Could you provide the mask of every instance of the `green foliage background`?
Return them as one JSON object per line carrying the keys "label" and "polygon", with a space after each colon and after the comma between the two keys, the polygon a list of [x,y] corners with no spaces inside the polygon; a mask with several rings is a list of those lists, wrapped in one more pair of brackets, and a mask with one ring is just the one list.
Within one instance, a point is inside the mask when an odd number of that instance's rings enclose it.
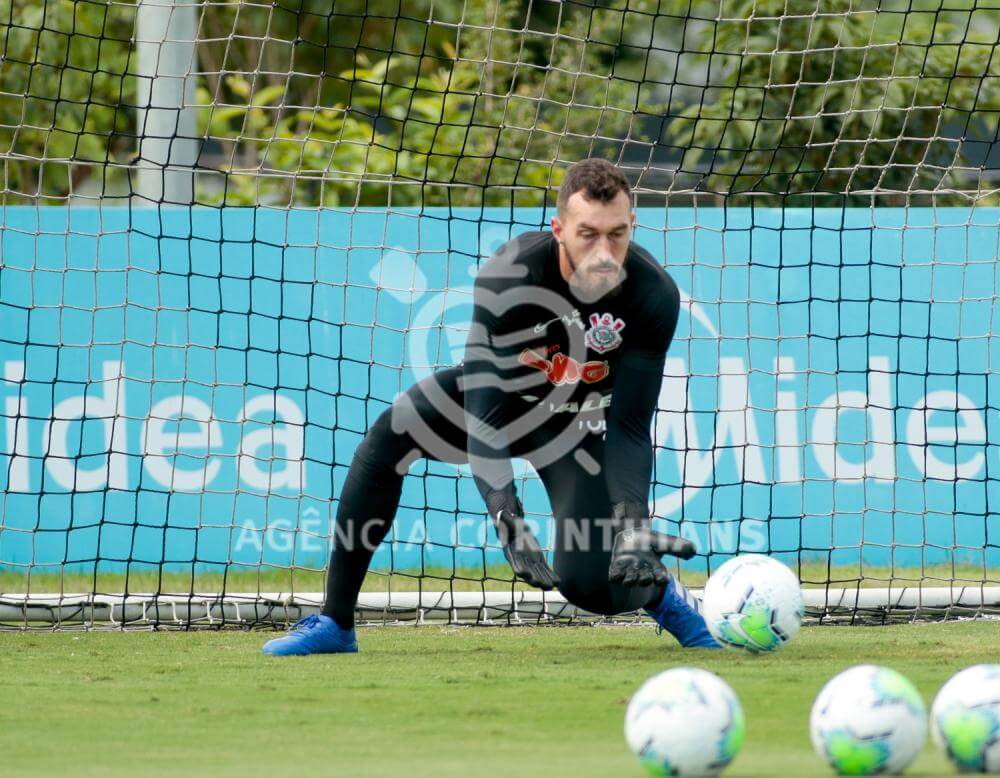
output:
{"label": "green foliage background", "polygon": [[[196,191],[198,202],[290,206],[539,204],[572,160],[601,154],[631,169],[640,191],[663,202],[663,193],[711,193],[734,201],[747,193],[768,193],[837,206],[878,191],[886,204],[904,203],[913,191],[941,191],[936,203],[990,202],[988,168],[996,163],[1000,98],[1000,9],[972,2],[905,0],[618,0],[587,2],[432,0],[277,0],[268,3],[212,2],[201,7],[197,70],[198,135],[204,140]],[[137,64],[132,43],[136,5],[118,0],[0,0],[0,142],[5,202],[63,203],[70,194],[125,196],[136,147]]]}

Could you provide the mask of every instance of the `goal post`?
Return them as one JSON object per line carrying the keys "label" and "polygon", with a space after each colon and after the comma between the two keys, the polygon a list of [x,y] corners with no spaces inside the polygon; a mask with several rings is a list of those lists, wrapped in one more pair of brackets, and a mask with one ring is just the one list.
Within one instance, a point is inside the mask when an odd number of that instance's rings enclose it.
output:
{"label": "goal post", "polygon": [[[0,229],[0,627],[211,626],[287,623],[319,607],[338,498],[353,452],[370,424],[408,385],[461,359],[477,269],[505,240],[546,225],[566,166],[589,155],[613,159],[635,183],[636,241],[661,260],[681,289],[682,309],[651,430],[655,451],[651,501],[658,526],[696,541],[700,553],[672,570],[694,590],[733,553],[768,553],[796,570],[815,620],[888,621],[1000,614],[1000,448],[996,373],[1000,232],[1000,79],[995,58],[1000,9],[902,3],[747,0],[583,4],[428,1],[359,9],[316,3],[61,0],[38,7],[0,1],[0,156],[4,171]],[[467,467],[420,461],[410,469],[392,533],[377,553],[358,608],[363,621],[541,622],[595,618],[514,582]],[[548,499],[530,466],[518,460],[514,469],[530,523],[547,547],[552,537]]]}
{"label": "goal post", "polygon": [[197,71],[195,55],[200,4],[199,0],[137,0],[135,11],[135,54],[137,100],[136,113],[136,174],[134,178],[134,203],[139,206],[190,205],[195,202],[194,177],[201,143],[197,133],[196,91]]}

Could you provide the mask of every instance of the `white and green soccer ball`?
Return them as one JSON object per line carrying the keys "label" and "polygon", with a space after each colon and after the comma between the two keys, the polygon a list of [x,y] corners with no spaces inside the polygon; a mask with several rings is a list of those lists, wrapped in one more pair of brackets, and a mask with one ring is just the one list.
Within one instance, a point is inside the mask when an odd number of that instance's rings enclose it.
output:
{"label": "white and green soccer ball", "polygon": [[971,666],[957,673],[942,687],[934,701],[931,714],[932,737],[961,772],[1000,774],[1000,665],[996,664]]}
{"label": "white and green soccer ball", "polygon": [[744,715],[738,699],[726,682],[711,672],[694,668],[673,668],[648,679],[630,700],[625,719],[625,737],[630,747],[650,774],[656,776],[717,776],[731,762],[742,746],[745,729]]}
{"label": "white and green soccer ball", "polygon": [[927,715],[925,706],[917,690],[909,680],[892,669],[873,665],[859,665],[844,671],[833,678],[824,686],[813,705],[810,721],[811,738],[815,749],[840,775],[899,774],[914,760],[923,747],[927,734]]}
{"label": "white and green soccer ball", "polygon": [[710,577],[704,588],[702,613],[709,629],[717,641],[724,646],[755,652],[773,651],[788,642],[798,633],[804,613],[804,601],[799,580],[789,567],[765,555],[742,555],[727,561]]}

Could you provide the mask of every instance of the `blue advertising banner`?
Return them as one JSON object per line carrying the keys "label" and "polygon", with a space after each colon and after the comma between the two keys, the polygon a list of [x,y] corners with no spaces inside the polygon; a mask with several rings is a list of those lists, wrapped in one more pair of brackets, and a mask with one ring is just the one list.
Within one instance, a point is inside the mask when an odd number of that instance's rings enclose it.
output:
{"label": "blue advertising banner", "polygon": [[[339,487],[362,433],[401,391],[436,368],[460,362],[471,309],[471,289],[479,263],[511,236],[544,224],[540,209],[447,210],[93,209],[6,208],[0,226],[0,409],[0,566],[149,565],[324,566]],[[654,427],[656,515],[672,530],[696,539],[702,551],[724,556],[740,550],[818,556],[837,564],[1000,563],[1000,470],[998,313],[1000,209],[704,209],[640,209],[635,240],[663,261],[683,292],[682,319],[668,358]],[[385,569],[462,565],[502,560],[467,468],[418,462],[408,477],[393,537],[375,559]],[[519,468],[526,508],[547,539],[547,498],[528,467]]]}

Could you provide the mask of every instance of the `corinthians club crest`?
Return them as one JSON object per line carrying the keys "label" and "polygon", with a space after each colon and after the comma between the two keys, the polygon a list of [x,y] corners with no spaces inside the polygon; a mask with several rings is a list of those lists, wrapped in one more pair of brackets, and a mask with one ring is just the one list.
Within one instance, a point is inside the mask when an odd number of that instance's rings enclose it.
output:
{"label": "corinthians club crest", "polygon": [[618,347],[622,341],[620,332],[625,326],[625,322],[620,318],[615,318],[609,313],[600,314],[593,313],[589,316],[590,328],[585,331],[585,343],[589,348],[602,354]]}

